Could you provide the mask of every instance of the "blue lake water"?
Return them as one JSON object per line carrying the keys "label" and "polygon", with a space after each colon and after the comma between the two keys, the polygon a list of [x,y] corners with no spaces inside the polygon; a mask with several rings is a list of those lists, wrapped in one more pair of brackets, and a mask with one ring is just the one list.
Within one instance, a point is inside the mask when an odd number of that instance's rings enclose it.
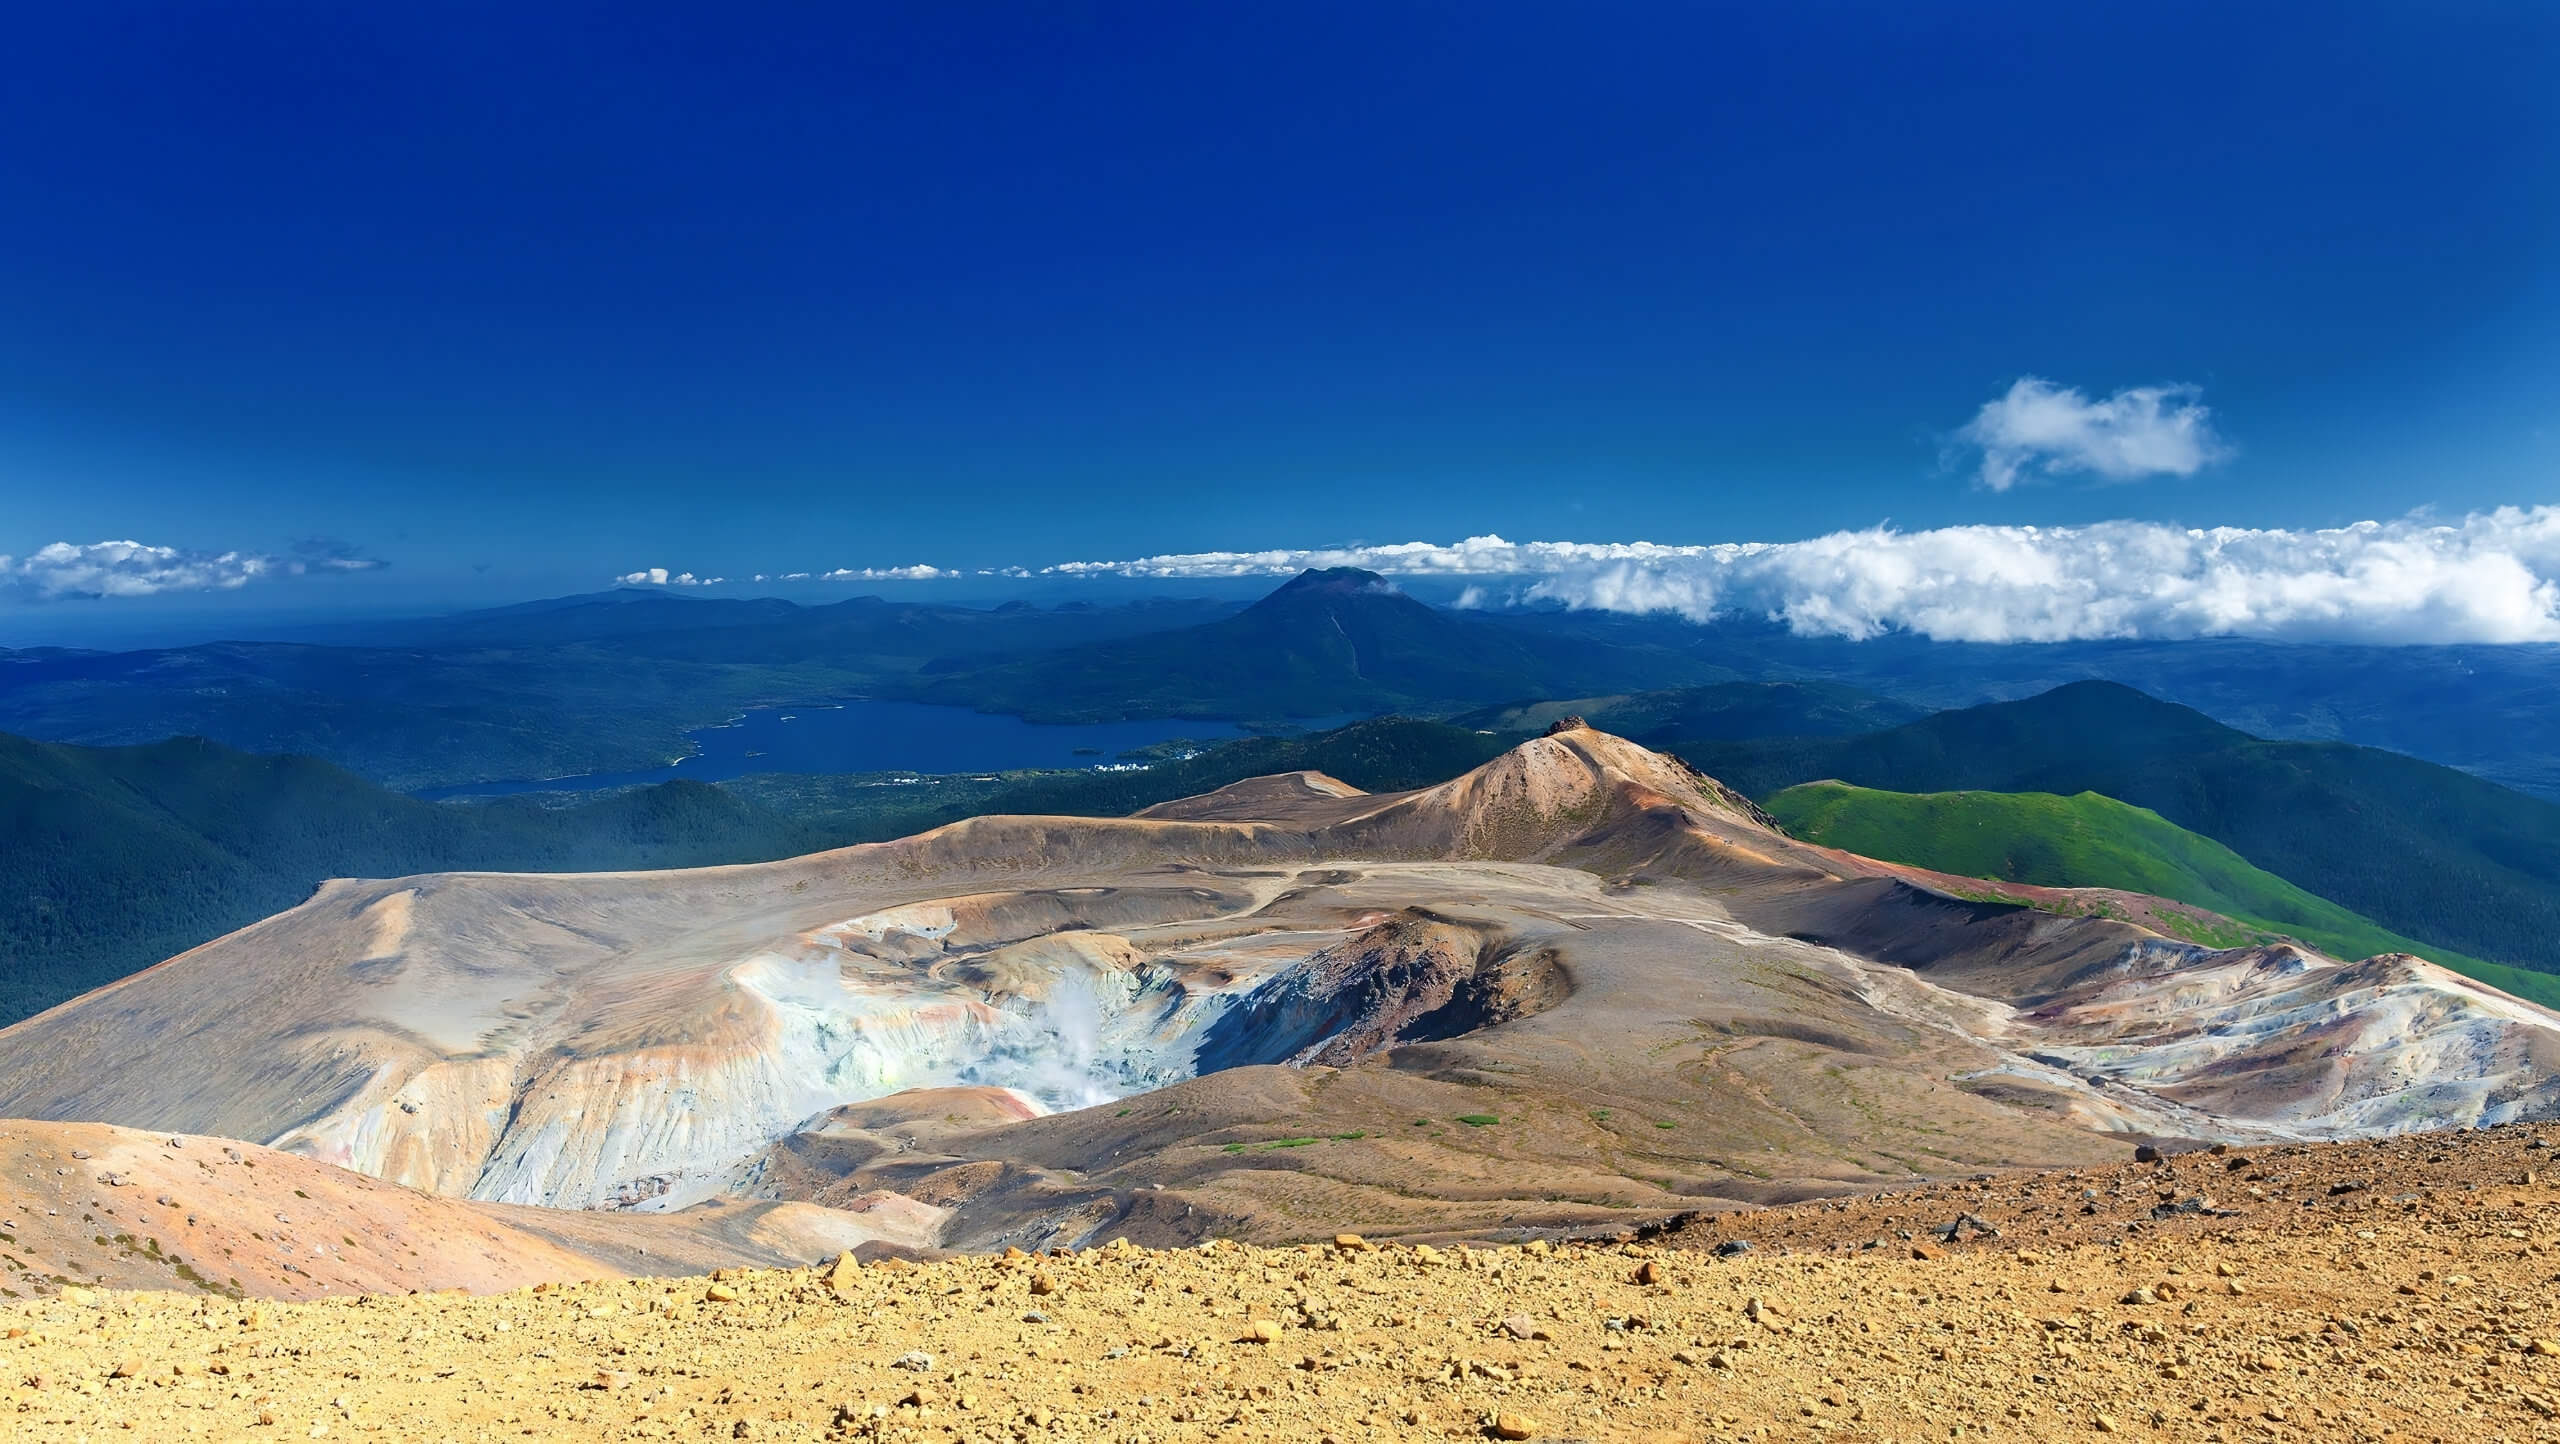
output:
{"label": "blue lake water", "polygon": [[[753,709],[735,723],[690,732],[697,753],[663,768],[552,779],[477,783],[425,790],[416,795],[429,800],[542,791],[585,790],[685,779],[714,782],[760,772],[829,773],[911,770],[924,773],[969,773],[1031,768],[1079,768],[1114,763],[1128,750],[1185,737],[1211,743],[1250,735],[1232,722],[1175,719],[1067,725],[1036,724],[959,707],[884,701],[855,701],[832,705]],[[1312,727],[1339,725],[1350,718],[1314,720]]]}

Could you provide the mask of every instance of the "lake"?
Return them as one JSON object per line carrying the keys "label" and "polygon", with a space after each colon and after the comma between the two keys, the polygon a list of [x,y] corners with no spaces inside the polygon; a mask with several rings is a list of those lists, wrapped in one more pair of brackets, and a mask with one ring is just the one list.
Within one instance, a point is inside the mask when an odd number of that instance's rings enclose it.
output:
{"label": "lake", "polygon": [[[854,701],[841,704],[753,709],[733,723],[689,732],[697,753],[662,768],[541,780],[487,782],[428,789],[415,795],[428,800],[548,791],[589,790],[682,779],[715,782],[755,773],[837,773],[911,770],[922,773],[970,773],[1035,768],[1080,768],[1113,763],[1129,750],[1186,737],[1212,743],[1251,735],[1232,722],[1172,719],[1085,724],[1040,724],[959,707],[888,701]],[[1312,726],[1337,726],[1351,718],[1316,720]]]}

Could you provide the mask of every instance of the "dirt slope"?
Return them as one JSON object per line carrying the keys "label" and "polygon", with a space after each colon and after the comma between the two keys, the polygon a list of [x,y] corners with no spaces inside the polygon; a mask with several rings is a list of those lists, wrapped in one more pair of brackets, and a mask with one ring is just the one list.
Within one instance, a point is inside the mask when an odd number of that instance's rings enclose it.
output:
{"label": "dirt slope", "polygon": [[[368,1297],[279,1306],[167,1294],[89,1293],[0,1307],[0,1423],[23,1439],[843,1439],[1706,1440],[2137,1439],[2490,1441],[2551,1438],[2560,1408],[2560,1196],[2528,1129],[2290,1148],[2056,1175],[2018,1174],[1879,1200],[1734,1216],[1719,1229],[1559,1247],[1097,1249],[1051,1258],[968,1257],[920,1266],[747,1271],[719,1280],[591,1282],[487,1296]],[[2231,1214],[2150,1212],[2212,1177]],[[1946,1245],[1934,1228],[1961,1215],[1999,1231]],[[1739,1235],[1756,1244],[1728,1258],[1707,1247]]]}
{"label": "dirt slope", "polygon": [[19,1298],[81,1285],[292,1299],[363,1292],[460,1289],[484,1292],[553,1281],[691,1273],[735,1265],[800,1263],[865,1243],[882,1230],[867,1216],[801,1204],[726,1203],[677,1217],[615,1216],[468,1203],[419,1192],[295,1155],[218,1138],[138,1132],[106,1125],[0,1121],[0,1297]]}

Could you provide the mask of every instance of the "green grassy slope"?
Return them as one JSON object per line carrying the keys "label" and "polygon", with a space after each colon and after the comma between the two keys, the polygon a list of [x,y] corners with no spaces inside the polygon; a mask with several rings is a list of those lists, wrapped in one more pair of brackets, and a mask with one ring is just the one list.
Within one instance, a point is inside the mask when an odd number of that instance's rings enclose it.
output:
{"label": "green grassy slope", "polygon": [[2410,952],[2547,1006],[2560,1007],[2560,977],[2492,963],[2402,936],[2259,868],[2215,841],[2179,827],[2154,812],[2087,791],[2073,796],[1973,791],[1910,794],[1822,781],[1784,789],[1763,804],[1795,836],[1860,854],[1970,877],[2057,887],[2102,887],[2145,893],[2218,912],[2249,927],[2298,939],[2338,958],[2354,960],[2385,952]]}
{"label": "green grassy slope", "polygon": [[1755,798],[1825,777],[1895,792],[2094,792],[2142,807],[2230,849],[2248,862],[2395,932],[2472,957],[2560,972],[2560,807],[2446,767],[2389,752],[2343,744],[2265,741],[2116,684],[2085,681],[2020,701],[1957,710],[1867,736],[1673,744],[1687,759]]}

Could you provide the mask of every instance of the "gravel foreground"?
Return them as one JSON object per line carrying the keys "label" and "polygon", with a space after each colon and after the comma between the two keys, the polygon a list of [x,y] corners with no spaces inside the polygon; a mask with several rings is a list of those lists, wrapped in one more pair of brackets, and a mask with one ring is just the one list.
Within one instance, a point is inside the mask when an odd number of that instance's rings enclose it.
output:
{"label": "gravel foreground", "polygon": [[2200,1152],[2106,1170],[2008,1175],[1866,1198],[1690,1221],[1630,1238],[1514,1244],[1375,1245],[1348,1235],[1303,1247],[1148,1250],[1117,1244],[1072,1253],[863,1263],[553,1286],[489,1295],[360,1296],[297,1304],[78,1289],[0,1305],[0,1432],[23,1439],[897,1439],[912,1440],[1923,1439],[2516,1440],[2560,1438],[2560,1190],[2541,1134],[2510,1128],[2359,1144]]}

